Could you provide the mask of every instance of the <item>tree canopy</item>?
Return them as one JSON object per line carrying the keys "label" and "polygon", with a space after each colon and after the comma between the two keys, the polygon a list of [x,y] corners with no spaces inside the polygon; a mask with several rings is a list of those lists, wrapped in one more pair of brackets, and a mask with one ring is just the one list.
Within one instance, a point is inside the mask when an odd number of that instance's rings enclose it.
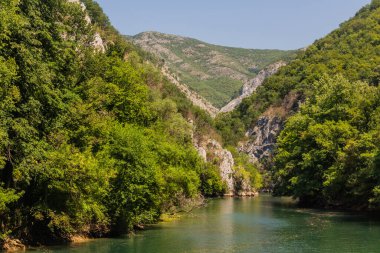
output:
{"label": "tree canopy", "polygon": [[[10,235],[22,238],[27,242],[47,244],[68,241],[73,234],[79,233],[95,236],[128,232],[135,225],[156,222],[161,213],[181,208],[185,200],[196,199],[199,195],[212,196],[223,194],[224,188],[217,168],[203,161],[194,149],[191,138],[192,126],[187,120],[187,115],[192,115],[196,124],[212,127],[211,120],[202,112],[194,107],[173,85],[166,81],[152,63],[154,59],[126,41],[110,24],[107,18],[97,4],[90,0],[84,1],[93,23],[86,22],[86,13],[80,5],[63,0],[1,0],[0,7],[0,176],[0,240]],[[95,47],[93,41],[97,35],[102,37],[106,52],[102,52]]]}
{"label": "tree canopy", "polygon": [[351,208],[379,208],[379,192],[380,176],[378,163],[379,149],[379,133],[380,91],[378,87],[370,86],[363,82],[351,82],[341,76],[331,77],[326,76],[315,84],[313,93],[302,107],[298,113],[288,119],[285,128],[281,133],[279,138],[274,171],[275,195],[288,195],[300,198],[302,204]]}

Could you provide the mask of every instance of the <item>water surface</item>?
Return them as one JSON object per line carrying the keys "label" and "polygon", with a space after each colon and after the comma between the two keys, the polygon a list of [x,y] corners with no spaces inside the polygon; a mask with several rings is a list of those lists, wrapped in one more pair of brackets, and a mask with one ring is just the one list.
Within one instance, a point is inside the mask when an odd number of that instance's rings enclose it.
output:
{"label": "water surface", "polygon": [[291,253],[304,252],[362,253],[380,252],[380,221],[365,214],[321,211],[297,208],[286,199],[279,199],[268,196],[261,196],[253,199],[223,199],[210,201],[206,207],[198,209],[190,214],[184,215],[181,219],[156,225],[149,230],[141,232],[131,238],[107,239],[94,240],[87,243],[47,249],[49,252],[60,253],[88,253],[92,252],[105,253],[220,253],[235,252],[241,253],[264,252],[287,252]]}

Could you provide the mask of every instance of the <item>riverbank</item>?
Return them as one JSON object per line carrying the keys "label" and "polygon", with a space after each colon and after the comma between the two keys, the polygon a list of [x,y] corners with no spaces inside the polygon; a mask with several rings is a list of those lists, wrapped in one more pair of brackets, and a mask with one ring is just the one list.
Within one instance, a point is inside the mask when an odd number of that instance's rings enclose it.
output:
{"label": "riverbank", "polygon": [[[127,233],[130,237],[139,232],[140,231],[145,231],[149,230],[152,226],[156,226],[162,223],[169,223],[174,222],[179,220],[183,217],[197,209],[207,207],[207,205],[210,201],[214,201],[220,199],[231,199],[238,198],[236,199],[247,198],[254,198],[258,196],[258,192],[252,192],[236,195],[226,195],[222,197],[216,198],[204,198],[203,196],[199,196],[193,199],[183,199],[181,202],[181,207],[174,207],[168,208],[168,210],[161,215],[155,224],[137,224],[134,226],[134,230]],[[47,245],[36,246],[37,244],[24,241],[22,239],[14,238],[8,237],[10,238],[5,239],[1,246],[1,249],[6,252],[23,252],[29,249],[35,250],[41,247],[43,248]],[[64,243],[55,243],[51,245],[59,246],[88,243],[94,240],[102,238],[113,238],[107,234],[101,237],[92,237],[84,233],[70,235]],[[118,236],[114,237],[114,238],[118,238]]]}
{"label": "riverbank", "polygon": [[189,213],[182,213],[179,218],[149,226],[143,231],[137,231],[133,234],[124,237],[92,240],[88,242],[63,246],[34,249],[32,253],[121,253],[128,252],[151,253],[168,253],[201,252],[216,253],[225,252],[246,253],[255,252],[259,253],[270,252],[282,253],[297,252],[310,252],[341,253],[352,252],[359,253],[378,252],[378,236],[380,232],[380,221],[366,215],[310,209],[298,208],[291,198],[275,198],[264,194],[254,198],[230,198],[208,199],[207,204],[202,208],[198,208]]}
{"label": "riverbank", "polygon": [[[200,195],[192,199],[184,198],[179,201],[179,206],[166,207],[167,209],[157,220],[155,224],[159,224],[161,222],[171,222],[177,220],[181,218],[181,213],[191,213],[194,209],[204,207],[209,200]],[[35,250],[37,248],[44,247],[47,245],[42,245],[37,242],[31,242],[21,238],[7,237],[0,244],[0,249],[5,252],[23,252],[29,249]],[[105,234],[99,237],[95,237],[91,236],[84,232],[80,232],[67,236],[67,238],[62,238],[61,243],[52,243],[48,245],[52,246],[56,246],[70,244],[76,244],[87,243],[93,240],[104,238],[110,238],[114,237],[116,238],[119,236],[110,236],[110,234]],[[136,224],[133,226],[133,230],[125,234],[133,235],[138,231],[149,229],[152,224]],[[48,241],[48,237],[44,239]]]}
{"label": "riverbank", "polygon": [[22,252],[26,251],[27,247],[21,241],[17,239],[6,238],[2,244],[2,250],[6,252]]}
{"label": "riverbank", "polygon": [[[24,244],[21,240],[12,238],[6,238],[2,244],[2,251],[7,252],[24,252],[32,247],[31,246],[31,245]],[[72,235],[68,242],[70,244],[78,244],[87,243],[95,239],[88,236],[82,235]],[[60,244],[63,245],[65,244]]]}

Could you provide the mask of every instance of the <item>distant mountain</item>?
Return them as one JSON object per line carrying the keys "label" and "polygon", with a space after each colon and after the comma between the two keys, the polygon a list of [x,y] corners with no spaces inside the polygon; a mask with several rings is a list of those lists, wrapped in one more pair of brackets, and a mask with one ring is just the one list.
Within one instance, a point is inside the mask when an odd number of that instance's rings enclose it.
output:
{"label": "distant mountain", "polygon": [[216,107],[221,108],[233,99],[240,95],[244,84],[255,77],[258,73],[270,65],[280,61],[287,61],[294,57],[295,51],[268,50],[246,49],[219,46],[206,43],[195,39],[155,32],[145,32],[134,36],[129,37],[135,44],[152,53],[163,60],[172,72],[176,74],[178,79],[207,100]]}

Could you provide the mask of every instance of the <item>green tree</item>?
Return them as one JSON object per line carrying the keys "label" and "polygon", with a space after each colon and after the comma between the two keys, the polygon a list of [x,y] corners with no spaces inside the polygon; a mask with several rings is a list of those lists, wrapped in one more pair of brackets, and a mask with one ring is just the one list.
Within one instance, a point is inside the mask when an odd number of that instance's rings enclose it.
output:
{"label": "green tree", "polygon": [[376,141],[376,130],[372,128],[372,118],[379,104],[379,89],[361,82],[351,83],[341,76],[331,78],[327,76],[315,84],[313,94],[301,108],[300,112],[289,118],[283,131],[278,139],[278,149],[275,159],[275,194],[297,196],[303,204],[340,206],[364,208],[370,206],[370,201],[373,197],[375,187],[379,179],[373,162],[379,147]]}

